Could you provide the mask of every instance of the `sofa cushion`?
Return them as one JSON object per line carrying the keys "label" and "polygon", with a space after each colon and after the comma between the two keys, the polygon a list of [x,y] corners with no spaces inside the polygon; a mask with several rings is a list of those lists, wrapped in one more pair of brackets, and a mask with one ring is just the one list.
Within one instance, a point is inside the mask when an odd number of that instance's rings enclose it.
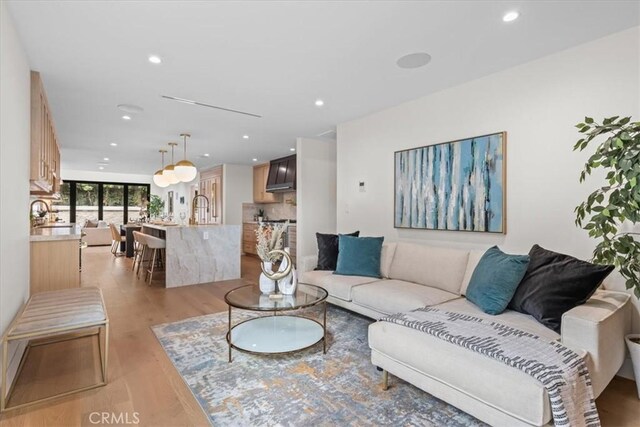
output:
{"label": "sofa cushion", "polygon": [[613,266],[597,265],[566,255],[547,250],[535,244],[529,253],[531,259],[525,275],[516,292],[509,306],[514,310],[534,316],[539,321],[556,332],[560,332],[562,315],[567,311],[587,301],[614,268]]}
{"label": "sofa cushion", "polygon": [[469,252],[469,256],[465,273],[460,291],[460,295],[465,295],[472,275],[477,265],[485,252],[484,250],[473,250]]}
{"label": "sofa cushion", "polygon": [[389,273],[391,265],[394,255],[397,244],[395,243],[384,243],[382,247],[381,258],[380,273],[383,278],[389,278]]}
{"label": "sofa cushion", "polygon": [[512,255],[502,252],[497,246],[493,246],[485,252],[473,273],[467,291],[467,298],[486,313],[493,315],[500,314],[506,309],[526,271],[529,260],[529,255]]}
{"label": "sofa cushion", "polygon": [[98,224],[99,221],[97,220],[87,219],[83,227],[86,228],[97,228]]}
{"label": "sofa cushion", "polygon": [[465,298],[461,298],[454,300],[445,302],[437,307],[441,310],[448,310],[490,319],[494,321],[504,323],[514,327],[539,336],[549,340],[555,340],[560,338],[560,335],[541,324],[532,316],[507,309],[502,313],[496,316],[486,314],[477,306]]}
{"label": "sofa cushion", "polygon": [[525,373],[505,364],[412,328],[387,322],[375,322],[369,326],[368,341],[372,351],[372,362],[376,365],[378,354],[411,368],[412,376],[402,378],[414,384],[420,384],[420,376],[424,375],[463,393],[469,397],[522,420],[522,424],[540,426],[546,425],[552,420],[549,396],[542,384]]}
{"label": "sofa cushion", "polygon": [[384,237],[354,237],[341,235],[339,239],[339,249],[337,265],[334,274],[345,275],[366,276],[380,278],[381,254]]}
{"label": "sofa cushion", "polygon": [[453,299],[458,298],[458,295],[438,289],[410,282],[399,280],[383,280],[361,285],[353,288],[351,294],[353,303],[366,307],[381,313],[388,314],[411,310],[422,307],[440,304]]}
{"label": "sofa cushion", "polygon": [[315,270],[302,273],[298,281],[303,284],[310,284],[322,287],[328,292],[330,296],[341,299],[345,301],[351,301],[353,288],[363,284],[370,283],[379,279],[370,277],[334,275],[331,271]]}
{"label": "sofa cushion", "polygon": [[389,273],[389,278],[412,282],[436,288],[459,295],[467,264],[469,251],[434,247],[410,243],[398,242]]}
{"label": "sofa cushion", "polygon": [[[316,233],[318,252],[318,257],[316,270],[328,270],[332,271],[336,269],[336,267],[339,249],[339,235],[335,234],[330,234]],[[357,237],[359,236],[359,230],[346,235]]]}

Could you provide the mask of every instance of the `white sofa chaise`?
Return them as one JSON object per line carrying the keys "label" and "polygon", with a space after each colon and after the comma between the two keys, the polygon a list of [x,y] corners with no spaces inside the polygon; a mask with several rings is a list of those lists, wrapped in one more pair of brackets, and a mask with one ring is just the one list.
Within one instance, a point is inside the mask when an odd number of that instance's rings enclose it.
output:
{"label": "white sofa chaise", "polygon": [[82,231],[85,235],[83,239],[87,244],[89,246],[98,246],[111,245],[113,241],[112,237],[111,230],[108,223],[104,221],[97,221],[97,226],[93,227],[86,224],[83,226]]}
{"label": "white sofa chaise", "polygon": [[[300,264],[300,283],[321,286],[329,292],[328,302],[377,320],[387,314],[407,311],[426,306],[433,306],[490,318],[552,340],[558,339],[565,345],[581,354],[586,354],[595,396],[599,395],[620,368],[625,358],[624,334],[629,323],[627,305],[630,296],[626,293],[600,290],[585,304],[563,314],[561,335],[547,328],[528,315],[508,310],[497,316],[487,315],[464,297],[472,273],[484,252],[449,249],[401,242],[384,244],[381,259],[381,279],[368,277],[335,275],[330,271],[315,271],[316,257],[304,257]],[[524,373],[499,362],[411,328],[387,322],[376,322],[369,326],[369,342],[373,364],[484,421],[495,426],[541,426],[553,423],[548,394],[541,383]]]}

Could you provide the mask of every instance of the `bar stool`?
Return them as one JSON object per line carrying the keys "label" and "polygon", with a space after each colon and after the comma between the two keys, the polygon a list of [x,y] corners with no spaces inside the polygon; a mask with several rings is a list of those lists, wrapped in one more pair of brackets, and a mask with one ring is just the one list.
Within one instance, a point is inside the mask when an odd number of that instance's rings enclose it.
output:
{"label": "bar stool", "polygon": [[112,237],[112,241],[111,253],[116,257],[123,256],[124,253],[120,251],[121,243],[126,242],[126,236],[122,236],[115,225],[116,224],[110,223],[109,226],[111,231]]}
{"label": "bar stool", "polygon": [[144,249],[146,246],[146,240],[144,240],[144,234],[137,231],[133,231],[134,243],[134,254],[133,258],[132,271],[136,270],[136,262],[138,265],[138,269],[135,275],[139,275],[140,264],[141,265],[143,261],[143,257]]}
{"label": "bar stool", "polygon": [[[153,250],[150,263],[150,268],[147,269],[147,274],[149,275],[149,279],[148,283],[151,284],[156,261],[162,265],[164,265],[163,259],[164,255],[164,251],[166,247],[166,240],[155,237],[149,235],[145,235],[144,237],[146,241],[146,248]],[[159,251],[160,253],[159,258],[156,258]]]}

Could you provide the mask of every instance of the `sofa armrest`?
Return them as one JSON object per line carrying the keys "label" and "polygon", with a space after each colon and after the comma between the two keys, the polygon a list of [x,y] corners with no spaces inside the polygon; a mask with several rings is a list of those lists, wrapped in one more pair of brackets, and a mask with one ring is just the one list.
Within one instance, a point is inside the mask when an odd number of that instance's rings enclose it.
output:
{"label": "sofa armrest", "polygon": [[303,273],[305,272],[312,271],[316,268],[318,259],[317,255],[309,255],[311,256],[306,256],[302,257],[299,261],[298,266],[299,273]]}
{"label": "sofa armrest", "polygon": [[584,304],[576,307],[563,314],[561,328],[561,340],[564,345],[576,351],[584,350],[588,353],[587,362],[595,396],[600,394],[619,370],[625,360],[625,343],[624,338],[630,322],[628,306],[630,295],[624,292],[608,291],[598,291]]}

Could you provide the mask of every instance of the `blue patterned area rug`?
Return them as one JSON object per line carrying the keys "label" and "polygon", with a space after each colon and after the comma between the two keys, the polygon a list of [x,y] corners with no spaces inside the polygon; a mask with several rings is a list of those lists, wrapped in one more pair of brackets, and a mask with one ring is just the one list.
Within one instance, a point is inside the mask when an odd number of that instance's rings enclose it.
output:
{"label": "blue patterned area rug", "polygon": [[[301,426],[368,425],[419,426],[479,426],[483,424],[475,418],[395,377],[390,376],[390,388],[384,392],[381,387],[382,376],[371,363],[366,331],[371,320],[330,305],[328,309],[328,353],[323,355],[321,343],[301,352],[276,356],[253,355],[233,350],[233,363],[228,363],[228,348],[225,338],[227,330],[227,312],[208,315],[156,326],[152,328],[172,362],[214,426]],[[233,324],[251,317],[250,313],[233,310]],[[319,310],[304,313],[319,315]]]}

